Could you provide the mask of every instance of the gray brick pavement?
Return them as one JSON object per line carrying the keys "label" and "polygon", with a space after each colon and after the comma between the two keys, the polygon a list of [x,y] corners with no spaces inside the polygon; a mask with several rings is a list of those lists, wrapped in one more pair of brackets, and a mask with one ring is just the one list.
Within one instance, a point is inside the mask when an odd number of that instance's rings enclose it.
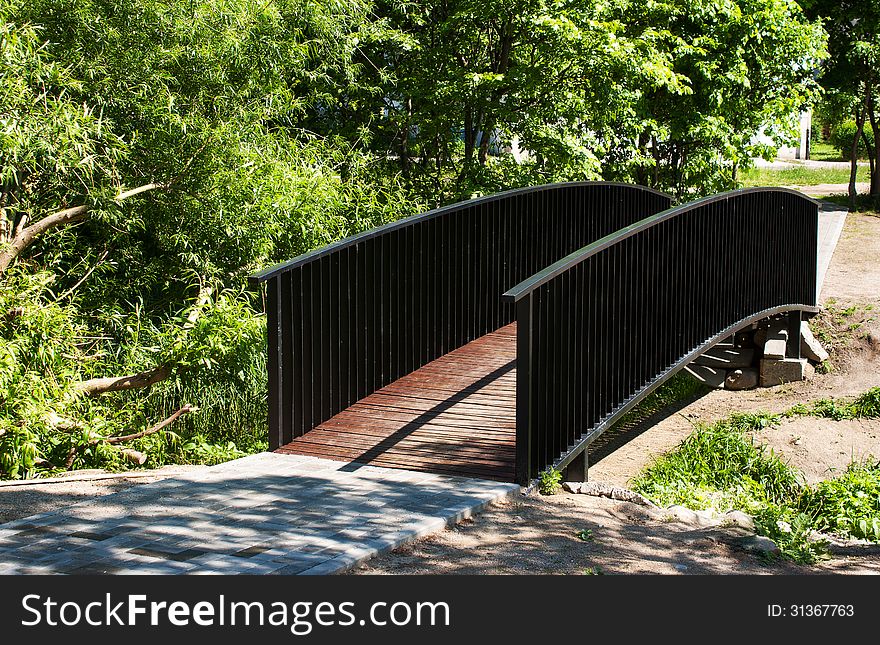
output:
{"label": "gray brick pavement", "polygon": [[338,462],[303,456],[263,453],[176,477],[135,487],[59,510],[0,525],[0,574],[60,573],[155,574],[257,574],[308,575],[337,573],[375,555],[440,529],[519,489],[517,485]]}

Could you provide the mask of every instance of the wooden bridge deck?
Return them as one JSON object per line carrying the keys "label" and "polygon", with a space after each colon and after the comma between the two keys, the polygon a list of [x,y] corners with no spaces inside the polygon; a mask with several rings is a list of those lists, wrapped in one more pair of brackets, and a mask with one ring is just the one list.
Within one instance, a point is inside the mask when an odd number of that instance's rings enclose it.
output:
{"label": "wooden bridge deck", "polygon": [[314,456],[348,462],[366,463],[378,466],[507,481],[514,480],[515,451],[516,327],[513,323],[449,353],[370,395],[290,443],[279,448],[276,452]]}

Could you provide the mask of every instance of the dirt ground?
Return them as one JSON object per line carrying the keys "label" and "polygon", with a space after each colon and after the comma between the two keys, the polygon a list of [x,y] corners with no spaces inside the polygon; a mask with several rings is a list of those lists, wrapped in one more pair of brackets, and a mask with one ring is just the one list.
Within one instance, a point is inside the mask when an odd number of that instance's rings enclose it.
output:
{"label": "dirt ground", "polygon": [[59,509],[100,496],[126,489],[135,485],[153,482],[204,466],[169,466],[153,470],[113,474],[102,471],[74,471],[67,476],[55,478],[38,483],[16,481],[0,482],[0,523],[7,522],[23,517]]}
{"label": "dirt ground", "polygon": [[[664,512],[610,499],[560,493],[551,497],[531,496],[510,500],[450,529],[360,565],[352,574],[481,573],[581,573],[598,570],[604,573],[713,574],[824,573],[880,573],[880,545],[855,545],[832,547],[833,559],[811,567],[785,562],[769,563],[742,548],[731,532],[715,527],[709,528],[697,521],[672,520]],[[857,395],[880,383],[880,217],[850,213],[826,278],[821,297],[833,307],[821,315],[821,325],[834,329],[831,355],[832,370],[809,381],[743,392],[717,390],[676,409],[664,411],[613,440],[601,454],[591,456],[590,479],[623,486],[656,456],[673,448],[691,432],[696,421],[710,422],[736,411],[784,411],[795,404],[823,398]],[[880,420],[836,421],[797,417],[760,432],[755,439],[772,447],[813,482],[833,476],[853,460],[880,456]],[[583,541],[576,534],[583,529],[592,529],[593,540]],[[833,313],[857,304],[850,314]]]}

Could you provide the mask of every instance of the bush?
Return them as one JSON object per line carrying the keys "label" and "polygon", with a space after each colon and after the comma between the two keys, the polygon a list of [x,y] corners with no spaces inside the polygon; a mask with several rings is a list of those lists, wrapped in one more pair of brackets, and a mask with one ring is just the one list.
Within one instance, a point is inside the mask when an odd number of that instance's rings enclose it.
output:
{"label": "bush", "polygon": [[[853,140],[857,130],[857,123],[853,120],[848,120],[835,126],[832,131],[830,141],[840,152],[843,159],[847,160],[851,160],[851,152]],[[867,138],[872,147],[874,144],[874,135],[870,124],[866,122],[863,128],[864,137]],[[858,149],[858,154],[860,158],[866,155],[867,151],[864,144],[864,140],[860,138]]]}
{"label": "bush", "polygon": [[539,492],[544,495],[552,495],[557,493],[561,488],[560,484],[562,480],[562,472],[553,468],[551,468],[541,473],[538,488]]}
{"label": "bush", "polygon": [[799,511],[813,518],[813,525],[817,530],[833,532],[845,537],[852,537],[876,541],[880,541],[880,463],[868,464],[854,464],[850,465],[846,472],[838,478],[821,482],[812,488],[808,488],[799,499],[797,506]]}

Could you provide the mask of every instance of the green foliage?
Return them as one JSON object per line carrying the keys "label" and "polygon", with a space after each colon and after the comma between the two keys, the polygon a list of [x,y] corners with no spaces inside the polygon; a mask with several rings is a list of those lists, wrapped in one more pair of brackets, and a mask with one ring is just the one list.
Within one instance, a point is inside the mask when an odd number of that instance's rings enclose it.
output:
{"label": "green foliage", "polygon": [[[743,172],[740,176],[743,187],[760,186],[812,186],[822,184],[847,184],[850,176],[850,169],[837,167],[829,168],[805,166],[796,166],[789,168],[752,168]],[[868,169],[861,165],[857,172],[857,181],[869,181]]]}
{"label": "green foliage", "polygon": [[645,420],[662,411],[672,405],[696,398],[709,392],[710,388],[693,377],[685,371],[680,371],[649,394],[630,412],[625,415],[615,426],[615,428],[631,426]]}
{"label": "green foliage", "polygon": [[541,473],[539,478],[538,489],[541,494],[546,495],[552,495],[557,493],[561,489],[562,472],[553,468],[549,468]]}
{"label": "green foliage", "polygon": [[875,387],[865,392],[853,399],[821,399],[808,404],[798,404],[792,407],[786,414],[790,416],[813,416],[832,419],[836,421],[860,418],[880,418],[880,387]]}
{"label": "green foliage", "polygon": [[594,540],[594,535],[592,529],[583,529],[575,534],[582,541],[588,541],[590,542]]}
{"label": "green foliage", "polygon": [[[794,0],[663,1],[563,2],[548,3],[541,0],[461,0],[433,2],[377,2],[374,26],[361,32],[364,71],[380,89],[341,108],[373,149],[393,150],[402,171],[435,196],[448,199],[491,190],[498,172],[529,183],[588,178],[624,179],[671,190],[682,196],[734,187],[736,168],[749,166],[751,155],[770,153],[770,147],[751,143],[761,128],[778,142],[789,141],[796,131],[798,111],[817,96],[813,68],[825,55],[824,33],[819,23],[807,20]],[[515,168],[503,160],[515,143],[520,149]]]}
{"label": "green foliage", "polygon": [[737,508],[753,509],[758,505],[789,499],[800,488],[799,475],[769,449],[757,444],[746,434],[777,423],[777,415],[760,414],[737,414],[708,426],[700,426],[673,451],[659,458],[632,482],[633,490],[641,493],[661,505],[681,504],[692,508],[703,509],[710,508],[722,512]]}
{"label": "green foliage", "polygon": [[794,512],[790,507],[770,504],[763,506],[755,513],[754,520],[756,532],[772,539],[779,549],[781,556],[802,564],[810,564],[827,557],[827,540],[817,539],[813,534],[815,529],[811,518],[808,514]]}
{"label": "green foliage", "polygon": [[754,156],[770,157],[775,147],[755,144],[755,135],[762,130],[778,144],[791,141],[796,131],[799,110],[818,96],[812,70],[826,56],[824,33],[818,21],[808,21],[794,1],[761,0],[696,2],[668,0],[660,2],[623,3],[621,22],[626,25],[624,33],[642,43],[647,75],[634,86],[633,123],[627,128],[637,145],[618,157],[639,182],[667,189],[679,196],[712,193],[735,186],[736,170],[748,168]]}
{"label": "green foliage", "polygon": [[[835,126],[832,132],[830,141],[839,152],[841,157],[846,160],[850,160],[852,155],[852,146],[857,130],[857,123],[853,120],[847,120]],[[867,141],[867,146],[873,149],[874,145],[874,137],[873,130],[870,123],[864,123],[862,134],[858,142],[858,157],[863,159],[867,152],[865,141]]]}
{"label": "green foliage", "polygon": [[[880,118],[880,31],[880,6],[875,0],[854,0],[843,3],[832,0],[800,0],[808,16],[822,19],[827,32],[829,57],[824,63],[821,81],[824,91],[823,110],[831,123],[837,124],[832,140],[847,160],[851,157],[851,148],[856,131],[856,121],[875,129]],[[874,163],[872,168],[870,196],[875,210],[880,200],[880,165]],[[867,154],[876,160],[880,154],[880,139],[875,140],[873,130],[868,139]],[[859,203],[851,196],[849,206],[854,209]],[[864,140],[858,144],[864,147]]]}
{"label": "green foliage", "polygon": [[[811,63],[823,56],[822,32],[788,0],[726,0],[722,3],[669,0],[660,3],[505,0],[443,2],[251,0],[0,0],[0,123],[0,265],[0,330],[0,477],[28,477],[69,467],[125,468],[122,453],[105,439],[146,430],[187,403],[199,408],[166,430],[125,444],[147,454],[147,465],[224,459],[265,447],[265,323],[260,300],[244,291],[249,271],[448,200],[550,181],[597,178],[635,179],[684,194],[732,185],[732,168],[754,151],[748,142],[761,125],[783,138],[794,110],[814,97]],[[76,385],[90,379],[134,374],[161,367],[170,377],[145,389],[85,396]],[[78,218],[49,227],[22,251],[10,256],[16,232],[74,207]],[[507,151],[518,140],[521,155]]]}
{"label": "green foliage", "polygon": [[815,486],[804,491],[797,504],[798,510],[812,519],[812,524],[817,530],[833,532],[842,536],[860,538],[880,542],[880,463],[854,464],[850,465],[845,473],[837,478],[819,483]]}
{"label": "green foliage", "polygon": [[[782,556],[801,563],[811,563],[827,556],[827,541],[816,534],[824,532],[880,542],[880,463],[851,464],[842,476],[810,486],[802,485],[802,475],[781,460],[770,450],[745,435],[777,423],[778,415],[758,414],[733,415],[709,426],[701,426],[674,450],[656,460],[633,480],[631,487],[661,505],[681,504],[694,509],[711,509],[721,512],[736,509],[753,514],[757,532],[770,538],[779,546]],[[786,414],[815,414],[835,419],[880,416],[880,388],[875,388],[843,404],[829,400],[796,407]]]}
{"label": "green foliage", "polygon": [[[306,127],[316,112],[331,113],[348,94],[362,91],[353,59],[358,33],[367,20],[366,3],[227,0],[178,3],[158,0],[109,3],[99,0],[0,0],[0,79],[4,87],[0,141],[0,254],[7,250],[14,232],[68,207],[85,205],[84,223],[48,230],[0,276],[0,477],[27,477],[63,468],[73,450],[73,467],[124,468],[121,453],[102,439],[143,431],[188,403],[199,409],[164,431],[125,444],[147,453],[147,465],[222,459],[265,448],[266,391],[265,332],[260,303],[242,291],[249,271],[421,209],[395,170],[383,158],[368,154],[332,132],[320,133]],[[86,397],[75,386],[86,379],[138,373],[161,366],[168,368],[171,378],[145,389]],[[121,191],[145,185],[153,188],[123,202],[114,200]],[[196,294],[210,284],[214,296],[196,303]]]}

